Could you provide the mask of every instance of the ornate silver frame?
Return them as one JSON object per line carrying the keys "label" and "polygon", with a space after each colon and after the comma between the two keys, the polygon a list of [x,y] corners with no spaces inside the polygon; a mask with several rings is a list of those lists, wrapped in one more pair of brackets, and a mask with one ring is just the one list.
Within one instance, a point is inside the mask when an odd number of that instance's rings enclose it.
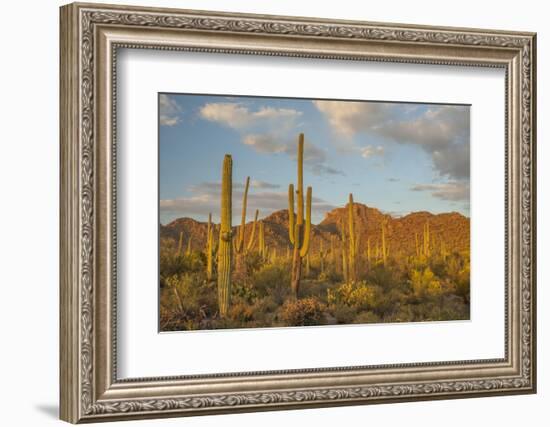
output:
{"label": "ornate silver frame", "polygon": [[[61,39],[60,130],[61,140],[60,349],[61,419],[74,423],[83,422],[297,408],[528,393],[536,391],[535,289],[536,267],[535,104],[536,34],[527,33],[298,18],[90,4],[73,4],[61,7]],[[200,51],[232,54],[273,55],[337,59],[502,67],[506,72],[506,177],[506,326],[504,359],[262,372],[185,377],[118,380],[116,372],[116,270],[115,195],[115,125],[116,52],[118,47]]]}

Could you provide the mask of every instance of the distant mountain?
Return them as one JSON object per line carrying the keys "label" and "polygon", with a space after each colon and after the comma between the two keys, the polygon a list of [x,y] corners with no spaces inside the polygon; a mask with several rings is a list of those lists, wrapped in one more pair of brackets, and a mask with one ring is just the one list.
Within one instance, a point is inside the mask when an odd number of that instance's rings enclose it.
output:
{"label": "distant mountain", "polygon": [[[415,253],[416,239],[422,244],[424,226],[429,222],[431,247],[438,251],[443,243],[447,251],[461,251],[468,250],[470,246],[470,219],[456,212],[437,214],[426,212],[416,212],[397,218],[383,213],[377,209],[355,202],[354,207],[355,227],[359,242],[359,252],[365,252],[369,238],[373,250],[380,244],[382,224],[386,223],[386,240],[392,255],[411,255]],[[179,218],[166,225],[160,225],[160,235],[162,244],[177,245],[180,232],[183,232],[184,244],[191,238],[192,249],[203,249],[206,243],[207,223],[188,218]],[[341,207],[328,212],[321,223],[312,226],[312,236],[311,249],[312,253],[318,253],[322,241],[325,250],[329,248],[332,235],[339,243],[341,223],[345,225],[347,234],[347,207]],[[271,248],[277,248],[277,252],[285,251],[290,245],[288,237],[288,210],[279,210],[262,219],[264,225],[266,244]],[[252,231],[252,222],[247,222],[246,227],[246,239]]]}

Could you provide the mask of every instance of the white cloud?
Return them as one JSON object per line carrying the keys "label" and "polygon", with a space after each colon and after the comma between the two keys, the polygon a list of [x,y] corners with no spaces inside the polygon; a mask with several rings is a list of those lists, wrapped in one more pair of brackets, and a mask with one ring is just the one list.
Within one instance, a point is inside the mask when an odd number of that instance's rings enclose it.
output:
{"label": "white cloud", "polygon": [[[297,145],[296,141],[288,142],[282,142],[282,138],[274,134],[266,133],[268,134],[252,134],[246,135],[243,139],[243,143],[251,147],[258,152],[263,153],[286,153],[292,160],[297,160]],[[342,171],[327,165],[327,155],[325,150],[306,140],[304,144],[304,164],[314,173],[320,175],[330,174],[331,175],[345,175]]]}
{"label": "white cloud", "polygon": [[168,95],[164,94],[160,94],[159,99],[159,120],[161,126],[174,126],[180,122],[180,117],[182,110],[175,100]]}
{"label": "white cloud", "polygon": [[243,143],[253,148],[258,152],[265,153],[278,153],[286,151],[286,144],[283,144],[275,140],[273,136],[269,134],[252,134],[246,135],[243,139]]}
{"label": "white cloud", "polygon": [[[313,101],[314,105],[324,114],[338,138],[338,142],[342,148],[351,151],[359,151],[362,156],[364,147],[357,146],[351,141],[352,137],[360,133],[365,133],[381,137],[400,144],[416,145],[431,155],[434,167],[441,176],[445,176],[455,179],[469,179],[470,168],[469,149],[469,132],[470,126],[469,108],[465,106],[433,106],[423,113],[412,117],[418,109],[408,105],[381,103],[333,101]],[[367,155],[372,154],[367,149]]]}
{"label": "white cloud", "polygon": [[351,137],[355,134],[362,131],[367,131],[378,124],[386,120],[391,114],[391,104],[386,103],[364,102],[338,101],[333,101],[317,100],[312,102],[328,119],[334,130],[342,136]]}
{"label": "white cloud", "polygon": [[437,198],[448,201],[469,201],[470,197],[470,186],[468,182],[452,181],[452,182],[432,184],[417,184],[410,189],[413,191],[423,191],[430,192],[431,196]]}
{"label": "white cloud", "polygon": [[273,189],[280,188],[280,185],[267,182],[258,180],[252,180],[250,184],[251,188],[266,189]]}
{"label": "white cloud", "polygon": [[[183,197],[172,199],[164,199],[160,201],[160,210],[162,214],[179,217],[192,216],[206,218],[211,212],[217,222],[219,218],[221,182],[204,182],[187,188],[193,194],[188,197]],[[247,211],[248,220],[252,219],[253,213],[257,208],[260,212],[260,219],[274,212],[288,207],[288,191],[268,191],[280,187],[279,185],[262,181],[251,181],[251,189],[249,190]],[[241,205],[244,189],[244,183],[233,183],[233,222],[240,221]],[[315,215],[320,216],[333,209],[333,205],[318,197],[314,196],[312,200],[312,210]],[[261,191],[252,191],[256,189]]]}
{"label": "white cloud", "polygon": [[[203,119],[229,126],[242,134],[242,142],[259,153],[268,153],[272,154],[283,153],[294,159],[296,158],[296,137],[297,120],[303,113],[297,110],[285,108],[261,107],[254,111],[249,109],[244,103],[230,102],[206,103],[200,110],[200,114]],[[304,163],[313,173],[321,175],[330,174],[343,174],[343,172],[327,164],[326,152],[307,139],[304,148]]]}
{"label": "white cloud", "polygon": [[384,148],[383,146],[379,146],[373,147],[375,146],[367,145],[369,146],[362,147],[360,148],[361,156],[366,159],[376,156],[383,156],[384,152]]}
{"label": "white cloud", "polygon": [[297,118],[301,116],[302,112],[291,109],[263,107],[256,111],[252,111],[246,106],[241,103],[226,102],[224,103],[206,103],[200,110],[201,117],[207,120],[225,125],[235,129],[241,129],[253,127],[261,124],[286,125],[293,124]]}

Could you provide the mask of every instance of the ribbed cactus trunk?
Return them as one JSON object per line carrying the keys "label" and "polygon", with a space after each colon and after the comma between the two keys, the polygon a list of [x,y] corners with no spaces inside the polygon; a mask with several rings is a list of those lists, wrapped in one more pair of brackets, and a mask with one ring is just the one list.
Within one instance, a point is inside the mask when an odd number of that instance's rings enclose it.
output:
{"label": "ribbed cactus trunk", "polygon": [[320,269],[321,273],[324,273],[325,269],[325,258],[326,254],[323,247],[323,240],[321,240],[320,243],[319,258],[320,256]]}
{"label": "ribbed cactus trunk", "polygon": [[179,236],[179,240],[176,255],[181,256],[183,253],[183,231],[180,231]]}
{"label": "ribbed cactus trunk", "polygon": [[382,253],[383,264],[386,265],[388,252],[387,253],[386,238],[385,233],[386,223],[384,220],[381,225],[381,239],[382,245],[381,249]]}
{"label": "ribbed cactus trunk", "polygon": [[339,222],[341,238],[341,250],[342,272],[342,276],[345,283],[349,283],[349,262],[346,247],[348,243],[346,234],[345,229],[344,222],[343,220]]}
{"label": "ribbed cactus trunk", "polygon": [[241,216],[241,222],[235,242],[234,250],[236,254],[236,260],[235,273],[239,280],[246,281],[247,279],[246,255],[252,248],[254,244],[256,235],[256,228],[259,212],[257,209],[255,213],[255,218],[252,226],[252,230],[247,243],[245,243],[246,216],[247,208],[247,199],[250,181],[250,177],[246,178],[245,188],[243,196]]}
{"label": "ribbed cactus trunk", "polygon": [[349,273],[346,252],[344,244],[342,247],[342,273],[343,279],[346,284],[349,284]]}
{"label": "ribbed cactus trunk", "polygon": [[188,242],[186,253],[187,256],[191,255],[192,249],[192,238],[190,235]]}
{"label": "ribbed cactus trunk", "polygon": [[298,298],[301,276],[302,259],[308,254],[310,241],[311,225],[311,210],[312,188],[308,186],[307,191],[305,211],[305,219],[304,215],[303,173],[304,134],[299,135],[297,158],[297,179],[298,179],[296,192],[297,200],[297,208],[296,219],[294,213],[294,188],[293,184],[289,184],[289,240],[294,247],[291,271],[291,287],[294,298]]}
{"label": "ribbed cactus trunk", "polygon": [[429,221],[427,221],[424,227],[424,231],[423,248],[424,256],[429,257],[430,257],[430,234]]}
{"label": "ribbed cactus trunk", "polygon": [[209,215],[207,231],[206,255],[207,261],[206,272],[208,281],[212,280],[213,264],[213,255],[214,247],[213,249],[214,243],[213,244],[214,236],[214,228],[212,225],[212,215],[210,212]]}
{"label": "ribbed cactus trunk", "polygon": [[221,220],[219,237],[218,254],[218,303],[220,316],[226,317],[230,304],[231,286],[231,269],[232,247],[232,226],[231,222],[232,218],[232,159],[230,155],[226,155],[223,162],[222,173],[221,206],[220,216]]}
{"label": "ribbed cactus trunk", "polygon": [[263,261],[267,260],[267,252],[265,240],[265,230],[264,223],[262,220],[259,224],[258,248],[258,250]]}
{"label": "ribbed cactus trunk", "polygon": [[349,196],[348,211],[348,222],[349,242],[348,265],[348,271],[349,281],[353,284],[356,280],[356,262],[357,240],[355,232],[354,214],[353,209],[354,207],[353,196],[350,192]]}
{"label": "ribbed cactus trunk", "polygon": [[371,240],[370,236],[367,240],[367,262],[370,263],[371,261]]}
{"label": "ribbed cactus trunk", "polygon": [[235,263],[235,275],[237,276],[237,280],[240,279],[244,279],[246,275],[246,271],[245,254],[245,246],[244,242],[245,234],[246,216],[248,191],[249,189],[250,177],[247,177],[246,179],[244,192],[243,197],[241,215],[241,223],[238,229],[237,235],[234,241]]}
{"label": "ribbed cactus trunk", "polygon": [[419,250],[419,248],[418,233],[415,233],[415,253],[418,258],[419,255],[420,248]]}

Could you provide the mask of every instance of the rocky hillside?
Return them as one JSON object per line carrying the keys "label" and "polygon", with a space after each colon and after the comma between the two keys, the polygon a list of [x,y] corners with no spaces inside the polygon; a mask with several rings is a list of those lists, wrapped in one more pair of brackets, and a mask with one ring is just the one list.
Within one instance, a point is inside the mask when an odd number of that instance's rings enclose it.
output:
{"label": "rocky hillside", "polygon": [[[360,252],[366,251],[368,239],[373,250],[380,244],[382,224],[386,222],[386,240],[393,256],[415,254],[416,239],[422,244],[424,226],[429,222],[431,247],[438,252],[443,244],[447,251],[461,251],[468,250],[470,246],[470,219],[456,212],[439,214],[432,214],[428,212],[416,212],[397,218],[384,214],[377,209],[358,203],[354,203],[356,232],[359,238]],[[203,249],[206,243],[207,223],[194,220],[190,218],[180,218],[160,227],[161,245],[176,245],[182,231],[186,246],[190,237],[192,249]],[[312,253],[318,253],[321,240],[326,251],[330,246],[331,236],[335,236],[337,244],[340,240],[340,229],[342,222],[347,228],[347,209],[343,207],[329,211],[322,222],[312,227]],[[275,248],[281,253],[289,247],[288,232],[288,211],[280,210],[260,220],[264,221],[266,244],[271,248]],[[246,224],[246,239],[251,234],[252,222]]]}

